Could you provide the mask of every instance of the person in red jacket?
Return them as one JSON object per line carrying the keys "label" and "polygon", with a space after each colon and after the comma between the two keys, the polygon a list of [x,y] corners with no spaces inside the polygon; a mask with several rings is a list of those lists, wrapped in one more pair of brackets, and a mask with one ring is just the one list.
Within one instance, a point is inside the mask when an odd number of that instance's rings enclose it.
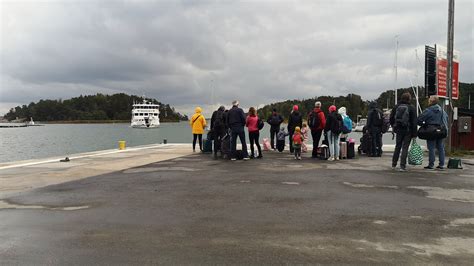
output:
{"label": "person in red jacket", "polygon": [[311,131],[311,135],[313,140],[313,143],[312,158],[317,158],[317,148],[318,148],[322,133],[324,129],[326,124],[326,120],[324,112],[321,109],[321,102],[317,101],[316,103],[315,101],[315,107],[313,111],[308,114],[308,125]]}
{"label": "person in red jacket", "polygon": [[[248,128],[250,142],[251,154],[250,159],[257,158],[262,158],[262,154],[261,147],[259,141],[259,129],[258,127],[259,119],[256,113],[256,109],[254,107],[250,107],[248,115],[246,119],[246,125]],[[258,157],[255,157],[254,148],[254,142],[257,147],[258,151]]]}

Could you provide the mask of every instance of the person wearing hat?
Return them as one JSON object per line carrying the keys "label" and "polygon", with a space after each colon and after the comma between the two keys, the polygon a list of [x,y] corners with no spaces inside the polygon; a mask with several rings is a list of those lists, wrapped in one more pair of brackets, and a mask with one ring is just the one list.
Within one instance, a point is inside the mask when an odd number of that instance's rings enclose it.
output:
{"label": "person wearing hat", "polygon": [[227,117],[228,125],[231,131],[231,160],[234,161],[237,159],[237,155],[236,148],[237,136],[240,140],[242,145],[243,160],[248,160],[250,159],[248,154],[245,136],[245,132],[244,128],[246,124],[246,120],[245,115],[243,111],[239,106],[239,101],[236,100],[232,102],[232,108],[228,112]]}
{"label": "person wearing hat", "polygon": [[329,161],[339,160],[340,146],[339,144],[340,140],[340,135],[342,131],[342,124],[343,126],[342,116],[338,113],[335,105],[331,105],[329,108],[329,113],[326,124],[325,129],[325,133],[327,134],[327,138],[329,143],[330,156]]}
{"label": "person wearing hat", "polygon": [[301,128],[302,126],[302,116],[299,112],[299,108],[298,105],[294,105],[291,113],[289,117],[288,123],[289,143],[290,149],[290,153],[294,152],[293,144],[292,146],[293,140],[293,135],[295,131],[296,126],[297,127]]}
{"label": "person wearing hat", "polygon": [[276,150],[275,145],[275,138],[277,137],[278,131],[279,133],[281,123],[284,121],[283,117],[279,114],[278,114],[276,109],[274,108],[273,108],[271,116],[267,119],[267,122],[270,126],[270,140],[271,148],[274,150]]}
{"label": "person wearing hat", "polygon": [[322,102],[319,101],[315,102],[315,108],[308,115],[308,126],[310,129],[313,142],[312,158],[317,158],[317,148],[318,148],[322,133],[325,128],[326,122],[326,118],[324,113],[321,109],[321,103]]}
{"label": "person wearing hat", "polygon": [[294,151],[295,159],[297,160],[301,160],[301,154],[302,146],[304,139],[304,137],[301,131],[300,127],[296,126],[295,129],[294,133],[292,137],[292,142]]}

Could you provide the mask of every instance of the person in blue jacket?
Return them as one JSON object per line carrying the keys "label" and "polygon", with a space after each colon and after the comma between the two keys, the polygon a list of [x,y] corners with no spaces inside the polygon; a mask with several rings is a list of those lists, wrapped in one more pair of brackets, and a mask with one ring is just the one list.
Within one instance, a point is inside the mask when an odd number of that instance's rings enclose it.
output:
{"label": "person in blue jacket", "polygon": [[[439,97],[434,95],[429,98],[429,107],[423,111],[423,112],[418,118],[418,125],[422,126],[423,124],[432,125],[438,125],[442,126],[446,129],[448,128],[448,124],[447,119],[448,118],[447,113],[443,110],[439,104]],[[427,140],[427,145],[429,152],[429,165],[423,168],[429,170],[433,170],[435,161],[435,149],[437,149],[439,156],[439,165],[435,168],[439,170],[444,170],[445,163],[445,159],[444,138],[440,138],[433,140]]]}

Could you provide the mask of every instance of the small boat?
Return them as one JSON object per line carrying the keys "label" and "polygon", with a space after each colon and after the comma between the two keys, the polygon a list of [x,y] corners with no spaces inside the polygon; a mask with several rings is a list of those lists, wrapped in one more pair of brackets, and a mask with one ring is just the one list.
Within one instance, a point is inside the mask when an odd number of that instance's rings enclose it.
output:
{"label": "small boat", "polygon": [[134,103],[132,109],[131,128],[155,128],[159,127],[160,123],[159,116],[160,113],[158,104],[154,104],[143,99],[143,103]]}

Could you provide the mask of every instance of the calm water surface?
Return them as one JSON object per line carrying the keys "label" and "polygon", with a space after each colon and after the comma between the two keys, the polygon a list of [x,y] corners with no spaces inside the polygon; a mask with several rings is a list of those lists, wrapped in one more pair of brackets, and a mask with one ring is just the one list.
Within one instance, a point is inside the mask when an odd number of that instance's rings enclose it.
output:
{"label": "calm water surface", "polygon": [[[165,138],[170,143],[190,143],[192,140],[192,134],[188,122],[181,122],[179,123],[163,123],[160,128],[150,129],[138,129],[130,128],[128,124],[49,124],[44,126],[20,128],[0,128],[0,162],[7,162],[31,159],[35,159],[58,156],[65,156],[77,153],[87,152],[117,148],[117,142],[120,140],[125,140],[128,147],[151,144],[155,144],[162,143]],[[265,137],[269,138],[269,128],[267,124],[261,132],[260,140]],[[391,139],[391,134],[384,135],[384,144],[394,143]],[[353,137],[358,143],[360,138],[360,133],[351,133],[350,137]]]}

